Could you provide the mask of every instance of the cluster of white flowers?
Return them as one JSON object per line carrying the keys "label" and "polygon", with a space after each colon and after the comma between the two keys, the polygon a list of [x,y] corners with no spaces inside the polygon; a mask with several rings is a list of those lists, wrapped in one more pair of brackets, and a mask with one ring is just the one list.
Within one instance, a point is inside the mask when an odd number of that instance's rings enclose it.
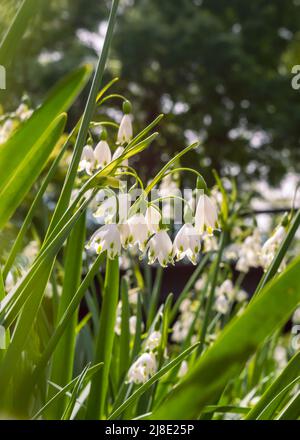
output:
{"label": "cluster of white flowers", "polygon": [[161,333],[158,331],[153,331],[148,337],[145,342],[144,346],[145,352],[140,356],[137,359],[131,366],[128,372],[127,379],[127,383],[132,383],[139,384],[144,383],[157,371],[157,367],[156,350],[160,344],[161,338]]}
{"label": "cluster of white flowers", "polygon": [[199,197],[195,215],[195,224],[189,223],[185,223],[177,233],[173,243],[166,230],[161,227],[161,223],[162,215],[156,206],[149,205],[144,214],[139,213],[131,216],[120,224],[112,223],[105,224],[95,232],[88,243],[87,248],[94,250],[98,254],[102,252],[107,251],[109,258],[113,258],[121,253],[121,249],[136,246],[144,254],[148,253],[148,258],[149,264],[153,264],[157,260],[161,266],[166,267],[169,263],[173,264],[174,260],[180,260],[186,256],[195,265],[201,248],[201,240],[208,234],[212,234],[217,225],[217,210],[208,196],[204,194]]}
{"label": "cluster of white flowers", "polygon": [[[270,265],[281,243],[285,236],[286,232],[284,227],[281,225],[275,229],[275,230],[269,239],[263,244],[261,235],[258,229],[254,229],[253,233],[247,237],[243,242],[231,244],[225,251],[225,256],[230,260],[236,260],[236,269],[241,272],[248,272],[250,268],[262,267],[266,270]],[[281,271],[284,266],[284,261],[280,268]]]}
{"label": "cluster of white flowers", "polygon": [[191,326],[195,318],[195,313],[199,305],[199,301],[195,300],[193,301],[189,298],[185,298],[182,302],[179,309],[180,311],[180,315],[177,321],[174,323],[172,331],[172,341],[179,343],[183,342],[186,338],[189,332]]}
{"label": "cluster of white flowers", "polygon": [[20,123],[26,120],[31,116],[33,112],[25,103],[21,103],[15,112],[9,114],[9,117],[4,121],[3,125],[0,125],[0,144],[6,142]]}
{"label": "cluster of white flowers", "polygon": [[215,308],[219,313],[223,314],[227,314],[230,309],[230,305],[234,302],[232,301],[242,302],[246,300],[248,295],[243,289],[236,289],[231,280],[227,278],[221,285],[216,288],[216,297]]}
{"label": "cluster of white flowers", "polygon": [[[107,134],[105,130],[102,131],[100,140],[94,150],[91,145],[86,145],[83,149],[82,156],[79,165],[79,171],[85,171],[88,175],[92,175],[96,171],[100,170],[113,161],[119,158],[124,153],[124,148],[122,145],[129,143],[133,136],[132,121],[132,117],[129,113],[131,105],[126,101],[123,107],[126,113],[124,115],[120,123],[118,131],[116,144],[118,145],[113,154],[112,153],[107,140]],[[126,160],[124,160],[121,166],[127,166],[128,164]]]}

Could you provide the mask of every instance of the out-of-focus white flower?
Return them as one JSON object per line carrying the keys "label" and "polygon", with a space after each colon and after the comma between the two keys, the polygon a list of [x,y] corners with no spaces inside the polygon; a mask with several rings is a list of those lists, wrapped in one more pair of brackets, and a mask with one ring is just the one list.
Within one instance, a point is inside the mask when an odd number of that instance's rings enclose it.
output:
{"label": "out-of-focus white flower", "polygon": [[119,230],[117,225],[113,224],[107,224],[98,229],[92,236],[88,245],[87,246],[88,250],[90,248],[94,250],[95,252],[99,254],[107,250],[107,254],[110,259],[113,259],[115,256],[120,255],[121,249],[121,242]]}
{"label": "out-of-focus white flower", "polygon": [[12,119],[7,119],[2,126],[1,128],[0,126],[0,144],[6,142],[14,130],[14,123]]}
{"label": "out-of-focus white flower", "polygon": [[266,241],[262,247],[260,256],[262,265],[264,269],[268,268],[272,262],[279,247],[286,233],[285,229],[283,226],[279,226],[281,227],[277,228],[273,235]]}
{"label": "out-of-focus white flower", "polygon": [[138,384],[145,383],[157,370],[157,364],[154,352],[148,353],[143,353],[131,366],[128,372],[128,380],[127,378],[128,383],[133,383]]}
{"label": "out-of-focus white flower", "polygon": [[196,291],[200,291],[205,287],[206,283],[206,278],[203,276],[197,280],[194,286]]}
{"label": "out-of-focus white flower", "polygon": [[229,310],[229,302],[225,295],[218,295],[215,302],[215,308],[218,312],[222,314],[226,314]]}
{"label": "out-of-focus white flower", "polygon": [[172,242],[169,236],[165,230],[163,230],[158,232],[149,240],[148,245],[148,256],[149,264],[153,264],[157,259],[162,267],[166,267],[168,263],[173,263],[173,247]]}
{"label": "out-of-focus white flower", "polygon": [[119,128],[117,138],[117,143],[122,145],[122,144],[130,142],[133,136],[133,132],[131,116],[130,114],[124,114],[124,115],[119,126]]}
{"label": "out-of-focus white flower", "polygon": [[130,333],[131,335],[135,335],[136,329],[136,327],[137,317],[134,315],[129,318],[129,327]]}
{"label": "out-of-focus white flower", "polygon": [[287,353],[286,349],[282,346],[277,345],[274,351],[274,358],[277,363],[279,368],[281,369],[285,367],[287,363]]}
{"label": "out-of-focus white flower", "polygon": [[248,236],[241,245],[239,251],[239,258],[236,265],[236,270],[243,272],[248,272],[249,268],[254,267],[259,267],[261,263],[260,262],[261,242],[261,238],[258,229],[255,229],[252,235]]}
{"label": "out-of-focus white flower", "polygon": [[213,231],[218,225],[218,215],[216,206],[214,202],[210,197],[205,194],[201,194],[199,198],[196,209],[195,218],[195,226],[197,231],[201,234],[206,231],[209,235],[213,235]]}
{"label": "out-of-focus white flower", "polygon": [[233,300],[235,296],[235,290],[232,282],[230,279],[226,279],[220,286],[216,288],[216,295],[218,296],[225,295],[229,300]]}
{"label": "out-of-focus white flower", "polygon": [[188,370],[188,366],[187,361],[183,360],[181,364],[178,372],[178,377],[181,378],[186,374]]}
{"label": "out-of-focus white flower", "polygon": [[292,322],[295,324],[300,324],[300,307],[298,307],[295,311],[292,318]]}
{"label": "out-of-focus white flower", "polygon": [[138,244],[140,250],[143,251],[145,250],[148,238],[149,238],[149,232],[147,223],[145,218],[144,215],[140,214],[135,214],[129,218],[127,222],[130,229],[133,244]]}
{"label": "out-of-focus white flower", "polygon": [[152,351],[156,349],[159,345],[161,340],[161,333],[158,331],[153,331],[148,337],[145,344],[145,349],[148,350]]}
{"label": "out-of-focus white flower", "polygon": [[191,305],[192,303],[190,299],[189,298],[185,298],[181,303],[179,309],[181,312],[182,313],[187,312],[191,310]]}
{"label": "out-of-focus white flower", "polygon": [[111,151],[109,146],[106,140],[100,140],[100,141],[96,146],[95,150],[94,151],[95,164],[95,168],[103,168],[111,162],[112,158]]}
{"label": "out-of-focus white flower", "polygon": [[219,250],[218,249],[218,242],[216,237],[215,236],[204,233],[202,238],[203,242],[203,252],[205,253],[215,251]]}
{"label": "out-of-focus white flower", "polygon": [[5,284],[5,288],[6,292],[8,292],[13,288],[15,283],[14,278],[11,272],[12,271],[9,271],[6,277]]}
{"label": "out-of-focus white flower", "polygon": [[34,110],[30,109],[29,108],[25,103],[21,103],[17,109],[16,109],[15,113],[18,118],[22,121],[26,120],[27,119],[32,115],[33,111]]}
{"label": "out-of-focus white flower", "polygon": [[242,289],[239,289],[236,293],[235,297],[237,302],[241,303],[242,302],[246,301],[248,299],[248,295],[246,291]]}
{"label": "out-of-focus white flower", "polygon": [[121,335],[121,323],[122,321],[121,316],[117,316],[116,319],[114,329],[115,333],[119,336]]}
{"label": "out-of-focus white flower", "polygon": [[156,208],[154,206],[150,205],[147,209],[145,215],[146,222],[150,233],[151,234],[158,232],[160,227],[161,215],[160,211]]}
{"label": "out-of-focus white flower", "polygon": [[197,232],[193,225],[186,223],[181,228],[178,232],[175,238],[173,246],[175,255],[178,261],[186,256],[193,264],[196,264],[197,257],[200,250],[200,236]]}

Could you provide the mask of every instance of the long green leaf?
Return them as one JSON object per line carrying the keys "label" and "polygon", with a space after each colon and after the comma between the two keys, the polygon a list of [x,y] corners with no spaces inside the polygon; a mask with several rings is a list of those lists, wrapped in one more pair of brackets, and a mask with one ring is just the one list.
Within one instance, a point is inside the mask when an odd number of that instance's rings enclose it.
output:
{"label": "long green leaf", "polygon": [[267,284],[259,296],[246,309],[240,316],[232,320],[222,332],[215,343],[203,354],[181,384],[172,392],[164,403],[151,417],[160,419],[169,418],[173,419],[180,418],[184,419],[196,417],[204,406],[211,404],[231,379],[239,374],[248,358],[252,355],[266,338],[286,321],[300,300],[300,289],[298,276],[300,268],[300,256],[277,278]]}
{"label": "long green leaf", "polygon": [[41,172],[51,153],[58,141],[64,129],[66,121],[66,115],[63,114],[55,119],[31,148],[28,154],[19,162],[14,171],[10,176],[6,183],[1,185],[0,194],[1,201],[0,208],[0,228],[4,226],[7,221],[12,215],[22,201],[26,194]]}
{"label": "long green leaf", "polygon": [[32,17],[34,17],[39,8],[41,4],[41,0],[23,0],[17,12],[11,25],[5,34],[0,44],[0,64],[7,68],[12,60],[15,53],[21,41],[22,37],[26,30],[28,23]]}

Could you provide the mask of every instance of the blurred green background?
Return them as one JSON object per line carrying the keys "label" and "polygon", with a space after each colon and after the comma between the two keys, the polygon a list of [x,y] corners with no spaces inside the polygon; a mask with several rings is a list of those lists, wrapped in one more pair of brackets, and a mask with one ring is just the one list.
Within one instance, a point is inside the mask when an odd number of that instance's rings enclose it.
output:
{"label": "blurred green background", "polygon": [[[248,2],[241,0],[122,0],[106,79],[119,75],[120,80],[115,87],[116,92],[125,94],[133,103],[136,131],[148,123],[160,112],[164,112],[166,117],[160,129],[162,135],[156,145],[140,157],[139,169],[146,179],[167,160],[169,156],[197,137],[203,140],[201,154],[192,153],[185,158],[186,164],[198,165],[205,177],[212,182],[211,168],[215,168],[222,174],[236,176],[241,183],[262,178],[275,186],[286,173],[298,173],[300,166],[300,92],[291,87],[291,66],[300,63],[300,0],[255,0]],[[28,94],[34,106],[39,104],[51,86],[63,75],[85,61],[95,62],[97,52],[101,50],[110,1],[90,0],[38,0],[41,4],[39,14],[33,16],[29,29],[7,74],[7,91],[1,95],[3,110],[11,110],[17,107],[24,92]],[[20,2],[16,0],[0,0],[0,39],[7,28]],[[82,100],[74,107],[69,124],[70,128],[84,107]],[[110,107],[107,114],[114,118],[117,113]]]}

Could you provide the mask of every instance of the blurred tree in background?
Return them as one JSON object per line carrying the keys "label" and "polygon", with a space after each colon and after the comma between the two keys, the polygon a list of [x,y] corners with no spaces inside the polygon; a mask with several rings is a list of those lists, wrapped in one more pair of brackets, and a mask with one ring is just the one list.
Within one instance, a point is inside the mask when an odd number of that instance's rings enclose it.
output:
{"label": "blurred tree in background", "polygon": [[[300,146],[300,92],[291,88],[291,65],[300,63],[300,0],[256,0],[249,2],[238,0],[123,0],[121,5],[108,76],[118,75],[121,79],[115,88],[133,100],[136,122],[140,128],[161,112],[167,113],[161,128],[162,135],[157,146],[141,155],[140,166],[149,172],[149,166],[154,170],[168,159],[168,152],[175,152],[190,140],[200,136],[204,143],[199,154],[189,155],[189,160],[199,164],[204,175],[210,180],[212,167],[235,176],[242,181],[262,177],[274,184],[278,183],[287,170],[299,172]],[[101,39],[105,30],[108,1],[88,0],[39,0],[43,6],[40,16],[34,18],[8,78],[5,108],[13,107],[25,89],[36,104],[50,87],[61,76],[84,61],[93,60],[97,49],[101,48]],[[17,7],[18,1],[1,0],[1,8],[7,12],[0,15],[0,34],[6,30],[13,4]]]}

